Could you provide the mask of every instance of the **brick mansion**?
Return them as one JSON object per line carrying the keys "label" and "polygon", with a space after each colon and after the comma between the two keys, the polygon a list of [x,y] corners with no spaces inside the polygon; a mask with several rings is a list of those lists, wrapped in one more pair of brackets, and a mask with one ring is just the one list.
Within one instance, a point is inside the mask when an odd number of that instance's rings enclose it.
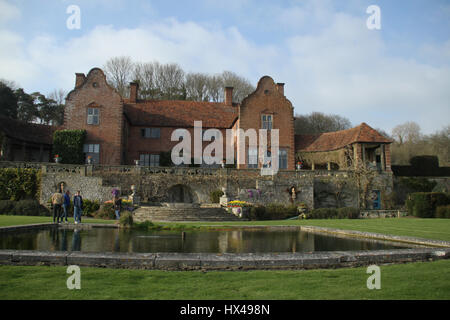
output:
{"label": "brick mansion", "polygon": [[[138,100],[139,84],[130,82],[129,98],[123,97],[107,83],[105,74],[98,68],[93,68],[88,74],[76,73],[75,88],[67,95],[63,127],[58,129],[84,129],[87,133],[84,148],[85,157],[93,159],[94,164],[115,165],[134,165],[138,159],[141,166],[165,166],[163,159],[179,141],[170,141],[173,131],[180,128],[185,129],[194,137],[194,121],[201,121],[203,129],[217,128],[225,138],[227,129],[235,133],[234,153],[237,169],[258,168],[264,165],[256,145],[246,138],[244,151],[236,147],[239,133],[252,129],[268,129],[268,144],[267,152],[269,157],[278,156],[280,170],[295,170],[297,161],[302,161],[305,169],[317,169],[340,170],[351,169],[358,161],[375,167],[381,171],[391,171],[390,148],[391,141],[364,123],[351,129],[314,135],[294,135],[294,107],[284,94],[284,83],[275,83],[271,77],[265,76],[260,79],[255,90],[239,103],[232,102],[233,87],[224,88],[224,98],[222,102],[208,102],[161,100]],[[45,126],[29,125],[17,130],[18,124],[0,118],[1,131],[8,142],[6,150],[2,150],[4,160],[21,161],[47,161],[51,160],[52,129]],[[279,148],[278,155],[271,154],[270,133],[272,129],[279,129]],[[203,141],[203,149],[211,142]]]}

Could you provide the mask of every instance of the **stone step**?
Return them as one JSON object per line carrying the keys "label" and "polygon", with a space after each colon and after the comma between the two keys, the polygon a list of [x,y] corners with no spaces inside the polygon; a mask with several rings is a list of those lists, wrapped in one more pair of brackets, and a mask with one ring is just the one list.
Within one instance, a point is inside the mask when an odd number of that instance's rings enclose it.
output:
{"label": "stone step", "polygon": [[217,206],[191,208],[193,207],[182,208],[174,207],[144,206],[142,206],[135,211],[134,216],[136,221],[143,221],[147,220],[156,221],[240,221],[241,219],[229,213],[224,209]]}

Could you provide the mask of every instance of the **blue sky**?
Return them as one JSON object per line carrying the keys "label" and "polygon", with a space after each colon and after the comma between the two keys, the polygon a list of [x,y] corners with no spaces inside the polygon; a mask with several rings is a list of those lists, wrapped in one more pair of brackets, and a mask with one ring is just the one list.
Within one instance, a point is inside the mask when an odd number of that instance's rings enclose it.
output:
{"label": "blue sky", "polygon": [[[71,90],[74,84],[74,72],[87,72],[94,67],[100,67],[112,56],[127,55],[140,62],[154,61],[179,63],[186,71],[214,73],[231,70],[247,78],[254,84],[264,75],[271,75],[276,82],[286,82],[285,93],[295,107],[295,113],[305,114],[315,111],[338,114],[349,118],[354,125],[364,122],[388,132],[397,125],[409,121],[416,121],[425,133],[432,133],[449,124],[450,106],[450,0],[320,0],[276,1],[231,0],[227,1],[201,0],[188,1],[100,0],[0,0],[0,78],[14,81],[27,91],[49,93],[55,89]],[[366,26],[367,15],[366,10],[369,5],[378,5],[381,10],[381,30],[368,30]],[[81,30],[70,30],[65,26],[69,15],[65,12],[69,5],[78,5],[81,11]]]}

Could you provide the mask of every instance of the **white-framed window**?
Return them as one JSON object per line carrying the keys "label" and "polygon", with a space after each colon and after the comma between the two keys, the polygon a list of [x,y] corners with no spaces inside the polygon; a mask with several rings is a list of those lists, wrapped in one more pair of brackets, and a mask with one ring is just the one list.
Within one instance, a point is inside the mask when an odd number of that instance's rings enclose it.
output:
{"label": "white-framed window", "polygon": [[87,115],[87,124],[94,125],[98,125],[99,123],[99,109],[97,108],[88,108]]}
{"label": "white-framed window", "polygon": [[258,168],[258,148],[256,147],[250,147],[248,148],[247,163],[247,167],[250,168]]}
{"label": "white-framed window", "polygon": [[84,144],[83,147],[83,151],[85,155],[85,159],[86,163],[88,163],[88,159],[91,159],[91,163],[98,164],[100,159],[100,144]]}
{"label": "white-framed window", "polygon": [[100,147],[100,145],[98,144],[84,144],[83,148],[83,152],[88,153],[99,153]]}
{"label": "white-framed window", "polygon": [[159,166],[160,162],[160,155],[158,154],[140,154],[140,165],[147,166],[156,167],[154,166]]}
{"label": "white-framed window", "polygon": [[263,114],[262,117],[262,129],[272,130],[273,126],[273,116],[268,114]]}
{"label": "white-framed window", "polygon": [[288,153],[286,149],[279,149],[279,169],[287,169],[288,163]]}
{"label": "white-framed window", "polygon": [[141,136],[145,138],[160,138],[160,128],[142,128],[141,131]]}

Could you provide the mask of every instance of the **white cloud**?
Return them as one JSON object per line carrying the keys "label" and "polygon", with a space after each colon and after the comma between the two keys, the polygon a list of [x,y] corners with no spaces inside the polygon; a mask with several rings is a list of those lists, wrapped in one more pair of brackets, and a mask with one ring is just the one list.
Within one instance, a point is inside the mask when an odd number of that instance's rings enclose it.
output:
{"label": "white cloud", "polygon": [[[448,43],[440,46],[429,44],[420,51],[429,57],[439,56],[443,64],[438,66],[389,56],[380,32],[366,30],[364,13],[359,17],[331,12],[328,6],[312,5],[300,8],[294,8],[282,16],[285,26],[295,26],[299,28],[304,23],[316,22],[322,26],[309,33],[302,29],[298,34],[287,39],[279,46],[255,43],[244,36],[237,27],[223,27],[169,19],[131,29],[103,25],[81,35],[59,42],[53,35],[39,35],[27,43],[19,34],[6,30],[0,31],[0,41],[8,50],[0,51],[0,77],[18,82],[28,91],[40,90],[46,93],[60,87],[69,90],[74,86],[74,72],[87,72],[94,67],[103,65],[111,56],[129,55],[136,61],[178,62],[186,71],[215,73],[225,70],[231,70],[256,82],[263,75],[271,75],[276,82],[286,82],[286,95],[293,103],[298,113],[317,111],[339,114],[349,118],[355,124],[364,121],[375,127],[381,127],[388,131],[396,125],[408,121],[417,121],[425,132],[433,132],[448,123],[450,94],[450,68],[448,64]],[[273,21],[280,21],[277,14]]]}
{"label": "white cloud", "polygon": [[21,14],[19,9],[18,8],[3,0],[0,0],[0,25],[5,24],[10,21],[13,20],[20,18]]}

